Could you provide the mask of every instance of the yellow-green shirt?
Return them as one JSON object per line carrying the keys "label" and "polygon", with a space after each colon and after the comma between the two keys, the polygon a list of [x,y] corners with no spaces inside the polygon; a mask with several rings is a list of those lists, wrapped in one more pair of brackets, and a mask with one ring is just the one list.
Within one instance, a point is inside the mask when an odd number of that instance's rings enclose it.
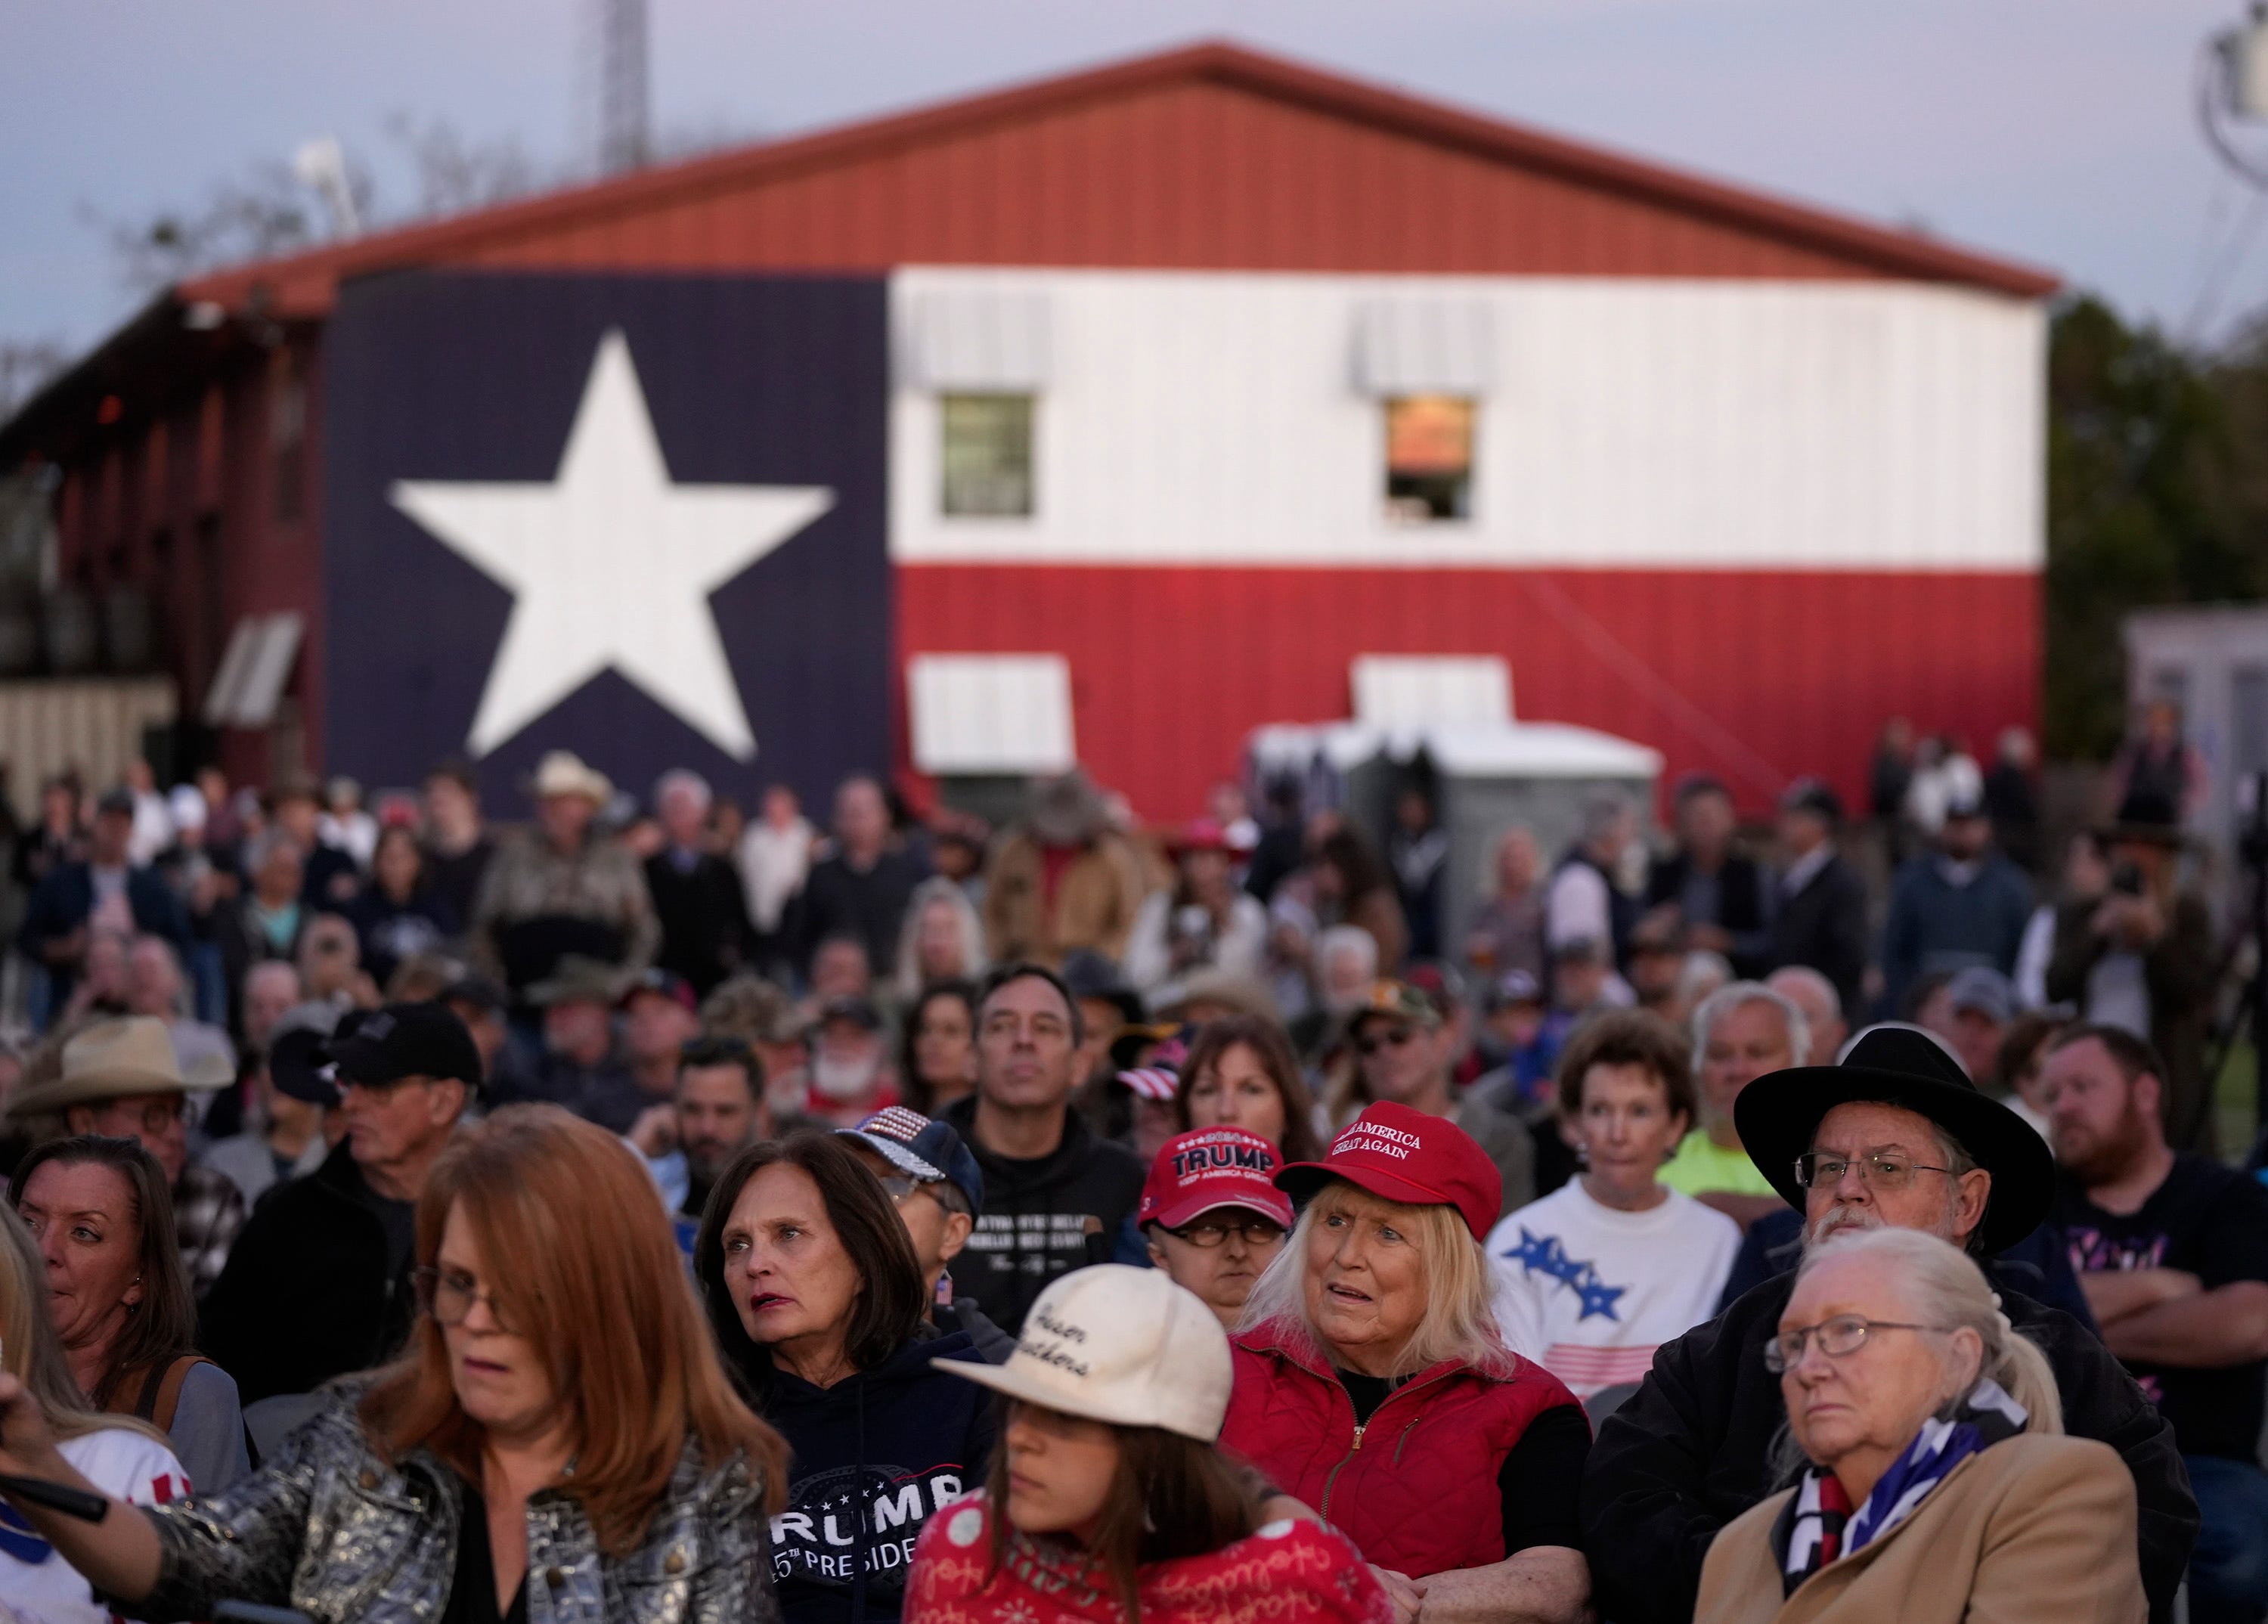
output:
{"label": "yellow-green shirt", "polygon": [[1724,1148],[1711,1139],[1705,1130],[1694,1129],[1683,1139],[1675,1155],[1661,1169],[1657,1177],[1668,1187],[1691,1197],[1712,1192],[1768,1197],[1778,1194],[1743,1150]]}

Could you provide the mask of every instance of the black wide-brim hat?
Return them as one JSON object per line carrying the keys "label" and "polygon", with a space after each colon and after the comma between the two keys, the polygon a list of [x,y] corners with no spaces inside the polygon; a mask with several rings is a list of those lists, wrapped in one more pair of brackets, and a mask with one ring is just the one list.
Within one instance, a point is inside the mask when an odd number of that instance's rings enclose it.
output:
{"label": "black wide-brim hat", "polygon": [[1927,1034],[1911,1026],[1885,1025],[1867,1030],[1850,1044],[1838,1065],[1792,1067],[1757,1078],[1742,1090],[1734,1104],[1736,1128],[1751,1160],[1785,1200],[1801,1212],[1808,1193],[1795,1178],[1795,1163],[1809,1150],[1820,1123],[1831,1109],[1846,1103],[1877,1102],[1912,1111],[1947,1130],[1992,1178],[1979,1240],[1984,1251],[1996,1254],[2025,1239],[2044,1221],[2053,1199],[2055,1170],[2051,1153],[2040,1134],[2007,1106],[1978,1089],[1954,1058]]}

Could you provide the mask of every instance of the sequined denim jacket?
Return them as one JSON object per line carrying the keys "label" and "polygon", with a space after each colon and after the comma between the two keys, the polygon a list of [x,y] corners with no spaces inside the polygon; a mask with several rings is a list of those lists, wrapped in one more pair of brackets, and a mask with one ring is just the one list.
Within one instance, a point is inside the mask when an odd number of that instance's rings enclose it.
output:
{"label": "sequined denim jacket", "polygon": [[[431,1624],[444,1612],[455,1559],[463,1492],[454,1473],[421,1449],[390,1465],[369,1444],[346,1390],[335,1405],[294,1432],[271,1462],[225,1491],[146,1510],[163,1547],[159,1583],[148,1599],[127,1606],[134,1617],[154,1621],[207,1618],[222,1599],[292,1606],[320,1624]],[[757,1481],[742,1458],[704,1473],[696,1443],[688,1443],[640,1547],[619,1561],[602,1555],[578,1502],[554,1490],[533,1496],[527,1508],[528,1624],[777,1624]]]}

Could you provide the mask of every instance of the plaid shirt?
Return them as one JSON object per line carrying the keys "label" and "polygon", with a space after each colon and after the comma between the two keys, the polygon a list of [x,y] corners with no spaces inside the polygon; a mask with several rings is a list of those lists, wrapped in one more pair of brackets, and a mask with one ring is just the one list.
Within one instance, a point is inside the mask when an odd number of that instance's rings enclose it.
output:
{"label": "plaid shirt", "polygon": [[202,1164],[186,1166],[174,1189],[174,1215],[180,1255],[194,1296],[201,1300],[223,1272],[231,1246],[246,1222],[248,1209],[240,1188],[225,1175]]}

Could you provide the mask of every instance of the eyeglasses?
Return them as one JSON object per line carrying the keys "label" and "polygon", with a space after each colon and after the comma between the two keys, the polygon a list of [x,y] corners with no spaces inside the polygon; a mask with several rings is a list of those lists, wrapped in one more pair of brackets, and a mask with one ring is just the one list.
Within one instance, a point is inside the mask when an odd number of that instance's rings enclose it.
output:
{"label": "eyeglasses", "polygon": [[142,1132],[154,1136],[162,1133],[173,1126],[188,1122],[193,1115],[188,1101],[180,1096],[146,1102],[129,1118]]}
{"label": "eyeglasses", "polygon": [[1904,1322],[1872,1321],[1855,1315],[1837,1316],[1817,1325],[1785,1332],[1767,1342],[1764,1349],[1764,1362],[1770,1372],[1781,1375],[1801,1362],[1807,1345],[1815,1334],[1821,1353],[1830,1361],[1850,1355],[1865,1345],[1873,1332],[1888,1329],[1945,1334],[1944,1328]]}
{"label": "eyeglasses", "polygon": [[1358,1053],[1366,1058],[1374,1055],[1384,1047],[1389,1046],[1398,1049],[1412,1042],[1418,1034],[1412,1027],[1399,1025],[1377,1037],[1365,1037],[1357,1040],[1355,1045]]}
{"label": "eyeglasses", "polygon": [[1932,1172],[1950,1175],[1953,1170],[1915,1163],[1902,1155],[1880,1152],[1855,1161],[1813,1152],[1798,1158],[1794,1164],[1795,1181],[1804,1188],[1833,1187],[1855,1166],[1864,1185],[1874,1190],[1896,1190],[1907,1185],[1916,1172]]}
{"label": "eyeglasses", "polygon": [[1266,1218],[1252,1217],[1239,1222],[1211,1219],[1168,1231],[1195,1247],[1209,1250],[1223,1246],[1232,1234],[1240,1235],[1247,1245],[1256,1249],[1274,1244],[1286,1233],[1282,1226]]}
{"label": "eyeglasses", "polygon": [[481,1290],[474,1277],[459,1271],[422,1266],[412,1271],[412,1278],[421,1309],[439,1325],[452,1328],[464,1324],[476,1301],[485,1302],[497,1328],[509,1335],[517,1333],[495,1292]]}

